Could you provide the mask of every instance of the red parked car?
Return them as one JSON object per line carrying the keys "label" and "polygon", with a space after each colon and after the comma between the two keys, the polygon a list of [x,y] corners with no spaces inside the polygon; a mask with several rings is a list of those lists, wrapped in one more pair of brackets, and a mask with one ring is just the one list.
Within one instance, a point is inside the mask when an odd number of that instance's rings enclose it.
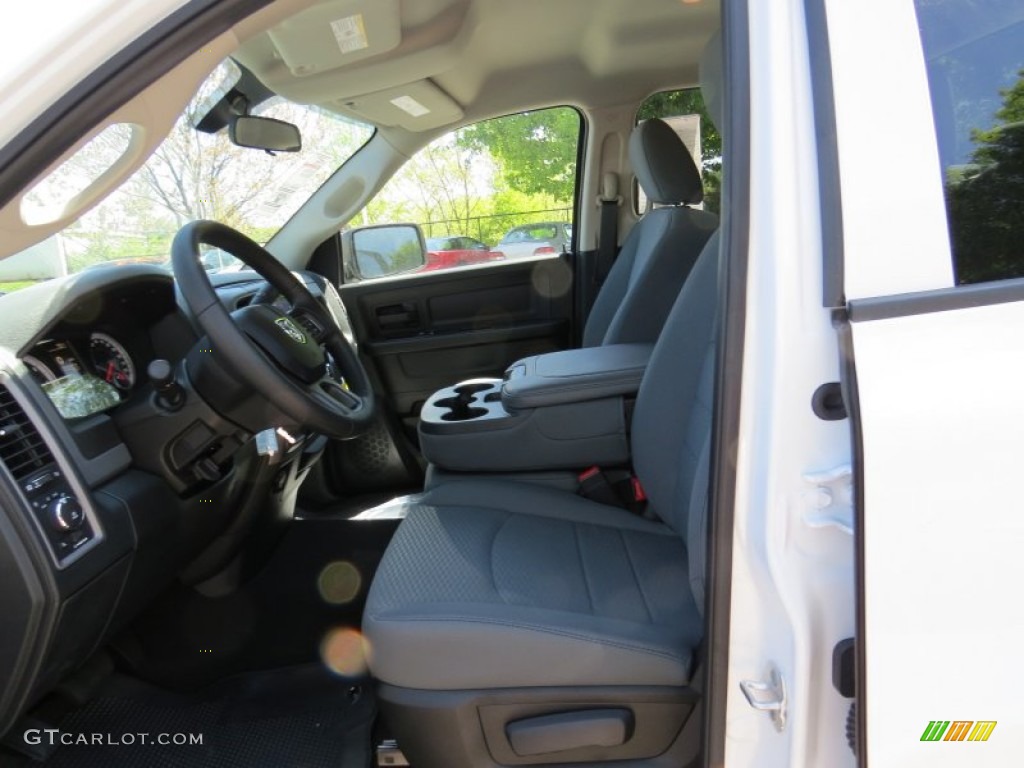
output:
{"label": "red parked car", "polygon": [[425,266],[420,271],[430,271],[505,259],[504,253],[492,250],[485,244],[475,239],[464,236],[448,236],[427,239],[427,258]]}

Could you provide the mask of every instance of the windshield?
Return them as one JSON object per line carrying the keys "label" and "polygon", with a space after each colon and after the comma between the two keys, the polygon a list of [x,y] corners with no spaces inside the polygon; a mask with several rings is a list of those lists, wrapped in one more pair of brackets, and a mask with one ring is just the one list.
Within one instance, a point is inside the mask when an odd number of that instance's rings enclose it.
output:
{"label": "windshield", "polygon": [[[110,267],[126,263],[151,263],[169,266],[171,240],[182,225],[194,219],[213,219],[240,230],[261,244],[266,243],[327,178],[371,138],[373,127],[341,117],[315,106],[295,104],[276,97],[262,103],[252,113],[293,123],[301,130],[302,150],[276,153],[233,145],[226,129],[210,135],[194,127],[223,93],[231,62],[225,62],[209,77],[162,144],[134,174],[102,202],[52,238],[6,260],[0,280],[0,292],[15,290],[37,281],[87,269]],[[27,196],[44,207],[47,194],[57,197],[74,195],[85,176],[94,176],[99,157],[118,156],[126,142],[122,131],[106,129]],[[205,267],[211,271],[240,268],[239,262],[227,254],[211,250],[204,255]]]}

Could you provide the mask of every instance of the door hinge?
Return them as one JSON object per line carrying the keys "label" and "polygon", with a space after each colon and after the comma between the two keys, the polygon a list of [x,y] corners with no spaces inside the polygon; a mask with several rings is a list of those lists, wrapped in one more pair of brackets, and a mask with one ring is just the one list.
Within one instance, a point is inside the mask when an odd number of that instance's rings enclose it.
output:
{"label": "door hinge", "polygon": [[768,712],[777,730],[781,732],[785,729],[787,714],[786,690],[784,680],[777,667],[773,663],[768,670],[768,682],[757,680],[745,680],[740,682],[740,688],[751,707],[757,710]]}
{"label": "door hinge", "polygon": [[814,528],[834,527],[850,535],[853,534],[854,509],[852,469],[848,463],[829,470],[814,472],[805,472],[802,477],[808,487],[804,493],[807,509],[804,514],[804,520],[807,525]]}

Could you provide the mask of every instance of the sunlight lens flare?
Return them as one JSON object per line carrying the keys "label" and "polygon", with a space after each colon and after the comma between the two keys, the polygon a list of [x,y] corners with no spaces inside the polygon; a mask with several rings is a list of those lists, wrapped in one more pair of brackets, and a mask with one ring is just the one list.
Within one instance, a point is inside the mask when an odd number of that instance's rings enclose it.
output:
{"label": "sunlight lens flare", "polygon": [[319,575],[317,584],[319,593],[324,601],[333,605],[344,605],[353,601],[358,595],[361,589],[362,581],[360,573],[356,566],[347,561],[335,561],[325,566]]}
{"label": "sunlight lens flare", "polygon": [[338,628],[328,632],[321,645],[321,657],[326,667],[337,675],[344,677],[360,677],[367,673],[370,653],[369,644],[359,631],[349,628]]}

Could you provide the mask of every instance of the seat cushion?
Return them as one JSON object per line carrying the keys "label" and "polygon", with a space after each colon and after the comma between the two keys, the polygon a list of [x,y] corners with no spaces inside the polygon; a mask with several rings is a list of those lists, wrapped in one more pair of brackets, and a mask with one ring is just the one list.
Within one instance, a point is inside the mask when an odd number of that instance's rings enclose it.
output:
{"label": "seat cushion", "polygon": [[401,501],[407,512],[381,563],[369,595],[363,621],[372,671],[378,679],[396,686],[434,690],[573,685],[683,685],[689,680],[692,651],[702,634],[702,624],[689,589],[687,555],[684,542],[665,525],[558,490],[502,480],[462,480]]}

